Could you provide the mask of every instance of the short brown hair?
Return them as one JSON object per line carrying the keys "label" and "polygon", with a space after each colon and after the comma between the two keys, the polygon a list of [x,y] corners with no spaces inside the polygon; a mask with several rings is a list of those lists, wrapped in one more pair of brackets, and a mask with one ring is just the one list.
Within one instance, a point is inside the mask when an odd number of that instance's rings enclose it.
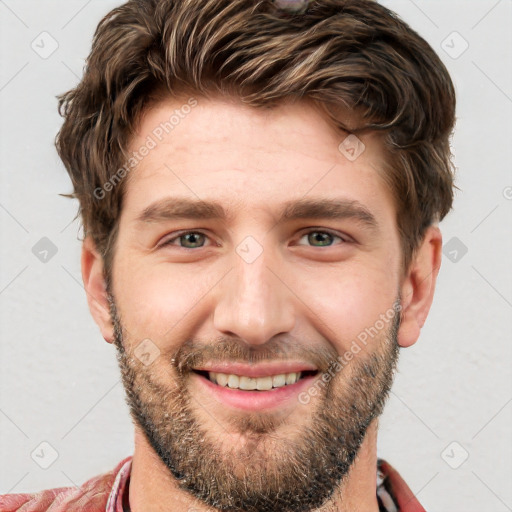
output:
{"label": "short brown hair", "polygon": [[[426,41],[388,9],[372,0],[313,0],[304,13],[296,14],[281,10],[270,0],[130,0],[106,15],[98,25],[82,79],[77,87],[59,96],[59,112],[65,119],[56,139],[57,150],[71,178],[74,190],[70,196],[78,198],[85,235],[91,236],[104,260],[108,279],[126,178],[98,199],[96,191],[110,181],[129,156],[127,150],[132,134],[144,111],[164,93],[171,97],[181,91],[208,97],[214,94],[234,95],[250,106],[270,108],[288,100],[310,99],[327,113],[336,126],[355,133],[365,130],[382,131],[387,156],[384,177],[394,197],[403,254],[403,269],[407,268],[429,225],[442,219],[452,207],[454,183],[449,140],[455,121],[455,96],[453,84],[443,63]],[[335,116],[336,106],[352,109],[359,114],[361,125],[348,128]]]}

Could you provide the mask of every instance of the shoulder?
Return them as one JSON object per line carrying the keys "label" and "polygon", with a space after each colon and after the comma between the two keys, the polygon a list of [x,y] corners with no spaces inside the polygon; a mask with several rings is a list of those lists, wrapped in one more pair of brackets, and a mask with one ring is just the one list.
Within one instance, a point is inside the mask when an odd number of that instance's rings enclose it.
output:
{"label": "shoulder", "polygon": [[121,468],[132,456],[123,459],[112,471],[93,477],[86,482],[79,488],[73,487],[58,488],[45,490],[35,493],[12,494],[0,495],[0,512],[72,512],[76,511],[91,512],[104,512],[108,498],[117,474]]}

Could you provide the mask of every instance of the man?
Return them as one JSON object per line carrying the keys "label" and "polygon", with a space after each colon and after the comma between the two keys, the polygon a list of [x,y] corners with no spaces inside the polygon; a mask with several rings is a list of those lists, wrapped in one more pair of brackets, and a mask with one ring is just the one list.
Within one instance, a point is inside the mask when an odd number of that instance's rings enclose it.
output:
{"label": "man", "polygon": [[91,479],[79,489],[58,489],[0,497],[0,510],[103,511],[377,512],[386,511],[418,512],[424,510],[398,473],[376,454],[378,422],[392,384],[400,349],[416,343],[431,306],[441,259],[442,239],[438,224],[452,207],[453,179],[449,142],[455,115],[454,89],[445,67],[427,43],[387,9],[370,0],[322,0],[299,3],[237,0],[133,0],[112,11],[99,24],[82,82],[59,99],[64,121],[56,146],[71,178],[84,226],[82,272],[90,310],[106,341],[115,345],[135,430],[135,452],[108,474]]}

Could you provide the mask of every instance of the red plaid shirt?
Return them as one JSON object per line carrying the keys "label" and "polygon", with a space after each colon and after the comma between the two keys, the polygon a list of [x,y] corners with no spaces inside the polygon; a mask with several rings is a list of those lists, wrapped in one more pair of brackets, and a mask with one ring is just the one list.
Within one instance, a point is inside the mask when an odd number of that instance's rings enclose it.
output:
{"label": "red plaid shirt", "polygon": [[[58,488],[31,494],[9,494],[0,496],[0,512],[130,512],[128,496],[132,456],[123,459],[112,471],[93,478],[89,480],[79,488]],[[384,459],[378,459],[377,470],[377,496],[380,512],[426,512],[407,485],[397,472]]]}

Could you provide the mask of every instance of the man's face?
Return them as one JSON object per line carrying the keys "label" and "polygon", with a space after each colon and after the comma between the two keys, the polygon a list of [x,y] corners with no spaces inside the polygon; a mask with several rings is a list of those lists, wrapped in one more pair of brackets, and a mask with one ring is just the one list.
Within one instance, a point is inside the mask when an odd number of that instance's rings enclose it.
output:
{"label": "man's face", "polygon": [[[132,415],[158,455],[183,488],[209,505],[226,510],[299,512],[321,506],[346,476],[372,421],[380,415],[392,382],[398,356],[399,314],[392,314],[399,298],[401,252],[392,199],[378,173],[383,157],[378,139],[371,135],[362,138],[366,149],[353,161],[337,148],[346,136],[335,132],[311,104],[283,105],[272,110],[254,110],[235,102],[199,100],[163,138],[161,126],[186,102],[167,101],[148,111],[130,148],[134,150],[153,145],[148,138],[157,142],[128,178],[113,263],[111,302],[119,361]],[[213,201],[226,213],[225,219],[214,209],[206,206]],[[198,204],[201,208],[187,206],[184,201]],[[342,203],[327,209],[331,201]]]}

